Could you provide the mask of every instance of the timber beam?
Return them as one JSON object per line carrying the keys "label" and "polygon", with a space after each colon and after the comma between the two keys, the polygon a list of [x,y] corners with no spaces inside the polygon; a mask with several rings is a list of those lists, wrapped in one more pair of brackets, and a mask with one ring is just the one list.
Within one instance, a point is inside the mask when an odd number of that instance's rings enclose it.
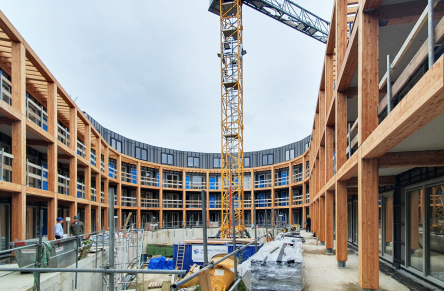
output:
{"label": "timber beam", "polygon": [[379,158],[379,166],[383,168],[392,168],[415,167],[435,167],[444,166],[444,151],[422,151],[420,152],[390,152],[385,154]]}

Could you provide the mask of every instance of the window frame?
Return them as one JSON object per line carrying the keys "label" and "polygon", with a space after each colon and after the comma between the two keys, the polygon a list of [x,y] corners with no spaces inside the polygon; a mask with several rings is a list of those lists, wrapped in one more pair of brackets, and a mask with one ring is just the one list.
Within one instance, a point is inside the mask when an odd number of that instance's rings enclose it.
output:
{"label": "window frame", "polygon": [[[165,153],[161,153],[161,164],[170,165],[174,165],[174,155],[172,154]],[[165,161],[167,162],[164,162],[164,155],[166,159]],[[169,163],[170,157],[171,159],[171,163]]]}
{"label": "window frame", "polygon": [[[249,168],[250,166],[250,157],[244,157],[244,167],[245,167]],[[248,160],[248,166],[247,164],[246,160],[247,162]]]}
{"label": "window frame", "polygon": [[[221,158],[213,158],[213,168],[221,168]],[[215,165],[215,162],[217,161],[218,166]]]}

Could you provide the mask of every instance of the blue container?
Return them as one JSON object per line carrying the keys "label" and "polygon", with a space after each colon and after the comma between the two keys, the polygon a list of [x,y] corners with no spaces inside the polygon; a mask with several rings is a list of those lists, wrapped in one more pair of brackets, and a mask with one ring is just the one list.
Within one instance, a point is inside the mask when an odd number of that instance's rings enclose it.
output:
{"label": "blue container", "polygon": [[[193,262],[192,257],[192,246],[194,245],[188,244],[185,247],[185,252],[183,264],[183,268],[182,269],[187,271],[188,272],[190,268],[193,264],[202,265],[204,264],[201,262]],[[241,263],[246,260],[250,257],[255,254],[255,245],[251,245],[246,248],[237,254],[238,260],[239,258],[239,263]],[[178,248],[178,244],[174,244],[173,247],[173,264],[174,270],[176,267],[176,261]],[[230,254],[233,250],[233,244],[227,244],[228,246],[228,251]],[[262,247],[264,243],[260,243],[259,245],[258,243],[258,250]],[[237,244],[237,248],[240,248],[244,245],[240,244]]]}

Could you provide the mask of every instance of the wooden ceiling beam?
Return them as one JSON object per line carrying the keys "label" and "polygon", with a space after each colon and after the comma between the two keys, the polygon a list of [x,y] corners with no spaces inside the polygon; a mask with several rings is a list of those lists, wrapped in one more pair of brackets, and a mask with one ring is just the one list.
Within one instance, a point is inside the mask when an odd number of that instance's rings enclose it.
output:
{"label": "wooden ceiling beam", "polygon": [[[381,186],[394,185],[396,181],[396,177],[394,176],[379,176],[379,186]],[[358,177],[351,177],[347,182],[347,186],[350,187],[357,186],[358,184]]]}
{"label": "wooden ceiling beam", "polygon": [[46,141],[42,140],[38,140],[28,139],[26,141],[26,145],[29,146],[48,146],[50,143]]}
{"label": "wooden ceiling beam", "polygon": [[444,151],[416,151],[414,152],[390,152],[385,154],[379,158],[379,166],[383,168],[397,168],[424,167],[433,167],[444,166]]}

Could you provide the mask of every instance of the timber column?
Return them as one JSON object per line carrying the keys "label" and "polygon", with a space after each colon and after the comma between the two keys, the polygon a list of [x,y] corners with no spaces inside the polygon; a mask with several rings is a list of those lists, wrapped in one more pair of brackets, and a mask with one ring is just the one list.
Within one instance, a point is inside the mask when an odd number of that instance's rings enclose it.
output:
{"label": "timber column", "polygon": [[360,285],[363,290],[377,290],[379,287],[379,251],[378,226],[379,222],[378,211],[378,198],[379,194],[378,181],[379,177],[378,172],[378,159],[363,159],[361,155],[361,145],[379,124],[378,117],[376,113],[379,101],[379,62],[378,58],[379,52],[379,23],[378,10],[368,8],[378,9],[380,7],[366,7],[366,5],[371,5],[371,3],[362,3],[363,7],[359,9],[358,14],[358,111],[358,144],[359,148],[356,154],[358,154],[358,214],[359,258],[358,276]]}
{"label": "timber column", "polygon": [[325,229],[326,231],[325,224],[325,195],[321,195],[319,201],[319,213],[318,218],[319,224],[319,235],[320,245],[325,245]]}

